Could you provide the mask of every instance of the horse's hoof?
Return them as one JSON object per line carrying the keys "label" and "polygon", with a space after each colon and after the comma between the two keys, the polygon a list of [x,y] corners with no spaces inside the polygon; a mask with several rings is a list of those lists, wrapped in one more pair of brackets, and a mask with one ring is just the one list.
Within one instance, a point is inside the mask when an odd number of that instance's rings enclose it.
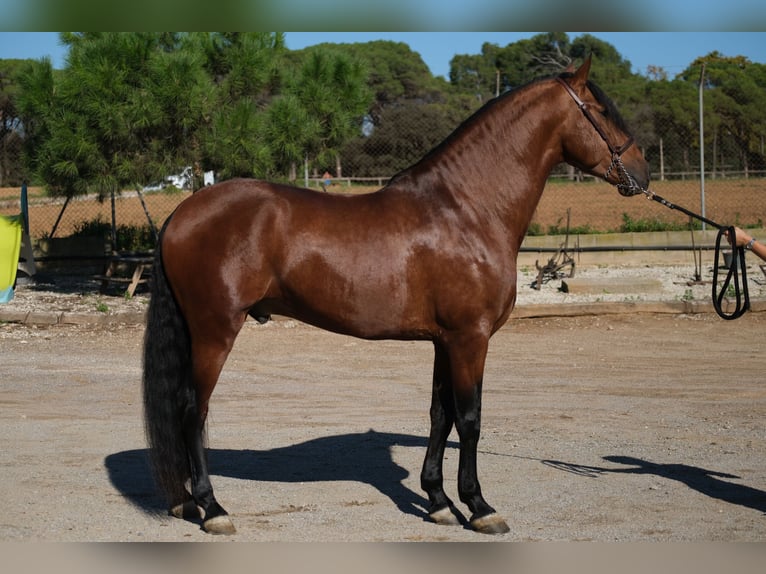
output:
{"label": "horse's hoof", "polygon": [[217,515],[203,522],[203,527],[206,532],[217,535],[231,535],[236,533],[236,529],[227,515]]}
{"label": "horse's hoof", "polygon": [[199,509],[193,500],[187,500],[182,503],[175,505],[168,510],[170,515],[180,519],[198,519],[201,515]]}
{"label": "horse's hoof", "polygon": [[470,522],[472,528],[479,533],[488,534],[503,534],[509,532],[510,529],[504,520],[497,513],[493,513],[485,516],[473,519]]}
{"label": "horse's hoof", "polygon": [[452,507],[448,506],[428,514],[429,516],[436,524],[443,525],[459,525],[460,521]]}

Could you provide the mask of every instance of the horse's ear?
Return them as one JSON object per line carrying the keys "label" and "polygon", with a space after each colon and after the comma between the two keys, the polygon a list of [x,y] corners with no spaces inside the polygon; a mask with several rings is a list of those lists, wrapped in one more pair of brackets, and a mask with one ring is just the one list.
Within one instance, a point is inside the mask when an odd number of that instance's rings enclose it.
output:
{"label": "horse's ear", "polygon": [[574,73],[572,80],[572,84],[575,84],[584,86],[587,81],[591,64],[592,56],[589,54],[586,58],[583,63]]}

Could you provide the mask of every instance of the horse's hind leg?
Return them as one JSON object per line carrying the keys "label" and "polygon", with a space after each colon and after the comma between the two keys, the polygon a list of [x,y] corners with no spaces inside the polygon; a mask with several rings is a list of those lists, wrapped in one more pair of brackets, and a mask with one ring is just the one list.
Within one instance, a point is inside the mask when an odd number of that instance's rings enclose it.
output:
{"label": "horse's hind leg", "polygon": [[192,344],[193,374],[196,393],[195,400],[187,402],[190,406],[183,415],[183,426],[190,460],[192,497],[203,512],[203,527],[207,532],[215,534],[234,534],[236,530],[227,513],[215,498],[209,475],[208,465],[204,442],[205,426],[210,398],[224,363],[231,349],[237,329],[232,335],[220,338],[210,338],[208,334]]}

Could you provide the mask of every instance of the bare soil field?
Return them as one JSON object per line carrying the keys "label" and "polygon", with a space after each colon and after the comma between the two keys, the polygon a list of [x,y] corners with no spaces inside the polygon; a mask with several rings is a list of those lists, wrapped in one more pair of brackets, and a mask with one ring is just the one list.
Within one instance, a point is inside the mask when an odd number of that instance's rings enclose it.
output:
{"label": "bare soil field", "polygon": [[[766,313],[750,313],[736,321],[723,321],[713,314],[687,315],[636,314],[570,318],[512,319],[491,341],[484,385],[483,431],[478,468],[486,497],[508,521],[512,532],[492,538],[462,528],[429,524],[418,477],[427,435],[432,349],[429,343],[387,341],[369,342],[331,334],[281,318],[262,326],[248,321],[240,336],[213,397],[209,434],[210,460],[217,496],[231,514],[239,531],[227,541],[766,541],[766,393],[763,346]],[[140,402],[142,325],[42,326],[0,323],[3,366],[0,418],[3,514],[0,518],[0,541],[211,541],[197,522],[169,518],[152,485],[146,461]],[[456,500],[457,442],[453,432],[445,459],[446,486]]]}
{"label": "bare soil field", "polygon": [[[620,196],[614,188],[604,182],[590,182],[580,183],[553,182],[548,184],[532,221],[544,232],[551,226],[566,227],[567,209],[571,209],[571,227],[589,226],[594,231],[602,232],[619,230],[625,213],[632,221],[647,219],[684,224],[689,219],[679,212],[670,210],[641,196],[626,198]],[[705,188],[706,216],[722,224],[763,225],[766,220],[766,181],[757,178],[747,179],[723,179],[707,180]],[[56,232],[57,237],[69,236],[82,223],[100,218],[106,222],[111,221],[111,202],[100,203],[92,199],[72,200],[64,212]],[[693,211],[700,212],[700,181],[658,181],[651,184],[651,189],[670,201]],[[41,202],[30,199],[30,235],[34,238],[50,233],[62,209],[63,200]],[[126,193],[116,201],[116,218],[119,225],[146,225],[147,219],[138,196],[134,193]],[[152,193],[144,195],[148,210],[158,227],[181,200],[188,196],[188,191],[175,194]],[[19,212],[17,189],[0,189],[0,198],[10,198],[0,202],[0,214],[15,214]],[[336,185],[331,188],[333,192],[348,193],[367,193],[377,188],[369,187],[345,187]]]}

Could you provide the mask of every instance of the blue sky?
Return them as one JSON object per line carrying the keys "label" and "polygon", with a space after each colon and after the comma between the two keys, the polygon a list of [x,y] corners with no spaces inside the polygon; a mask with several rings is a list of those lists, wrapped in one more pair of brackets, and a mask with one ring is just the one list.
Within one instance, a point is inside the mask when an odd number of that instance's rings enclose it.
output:
{"label": "blue sky", "polygon": [[[623,57],[631,62],[634,72],[645,73],[647,65],[661,66],[672,76],[682,71],[696,58],[716,50],[727,56],[743,55],[755,62],[766,63],[766,32],[590,32],[595,36],[613,45]],[[405,42],[415,51],[419,53],[434,75],[448,76],[450,59],[456,54],[479,54],[484,41],[502,46],[532,36],[537,32],[287,32],[286,41],[289,49],[298,49],[318,43],[327,42],[350,43],[381,39]],[[0,58],[30,58],[51,57],[55,67],[63,67],[65,49],[59,45],[57,32],[0,32]],[[569,32],[570,38],[576,38],[581,32]]]}

